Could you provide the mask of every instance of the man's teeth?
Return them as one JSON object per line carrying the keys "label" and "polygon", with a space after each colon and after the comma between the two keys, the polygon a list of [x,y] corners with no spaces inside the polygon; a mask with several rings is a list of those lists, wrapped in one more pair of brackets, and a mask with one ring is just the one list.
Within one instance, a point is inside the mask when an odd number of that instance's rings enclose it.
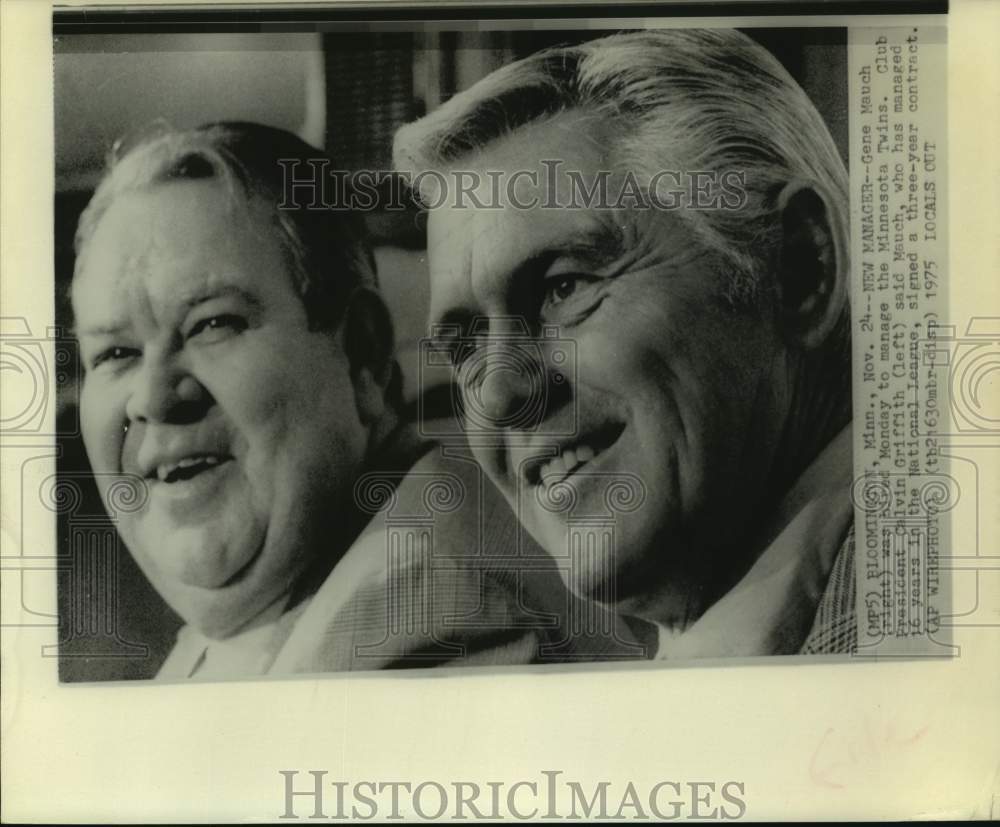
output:
{"label": "man's teeth", "polygon": [[587,445],[580,445],[573,449],[567,449],[558,456],[546,462],[540,467],[539,480],[546,486],[560,481],[581,465],[592,460],[596,454],[595,450]]}
{"label": "man's teeth", "polygon": [[175,463],[165,464],[158,466],[156,470],[158,480],[162,482],[167,481],[170,476],[179,470],[202,464],[209,466],[217,466],[221,461],[219,457],[210,455],[203,456],[197,456],[187,457]]}

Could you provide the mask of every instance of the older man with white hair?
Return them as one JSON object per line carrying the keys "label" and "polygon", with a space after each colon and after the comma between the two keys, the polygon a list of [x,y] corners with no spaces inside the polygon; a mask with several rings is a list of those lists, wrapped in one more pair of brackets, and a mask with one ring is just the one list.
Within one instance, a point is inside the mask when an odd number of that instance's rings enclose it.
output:
{"label": "older man with white hair", "polygon": [[[848,652],[855,642],[848,262],[848,178],[833,141],[813,103],[773,56],[748,37],[734,30],[664,30],[621,34],[539,53],[497,71],[396,135],[395,164],[426,185],[433,324],[452,360],[465,407],[488,425],[469,435],[477,460],[534,538],[562,566],[569,590],[610,607],[646,636],[658,658]],[[609,487],[624,479],[640,493],[630,508],[612,509],[607,544],[580,549],[580,527],[589,515],[607,512]],[[570,368],[556,358],[556,341],[570,342],[576,359]]]}

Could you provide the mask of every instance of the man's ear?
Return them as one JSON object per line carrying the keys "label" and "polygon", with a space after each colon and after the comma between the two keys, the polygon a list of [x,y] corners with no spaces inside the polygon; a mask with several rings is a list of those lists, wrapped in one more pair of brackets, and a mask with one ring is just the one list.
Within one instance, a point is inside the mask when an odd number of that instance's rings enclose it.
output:
{"label": "man's ear", "polygon": [[816,185],[798,181],[785,185],[778,198],[782,234],[777,271],[777,284],[779,292],[779,322],[788,339],[806,349],[814,349],[824,342],[838,323],[848,298],[848,254],[846,229],[841,220],[830,208],[830,198]]}
{"label": "man's ear", "polygon": [[378,294],[366,288],[360,288],[352,294],[345,314],[342,327],[345,353],[348,359],[358,413],[363,424],[370,425],[379,421],[386,411],[388,403],[387,392],[394,373],[394,336],[392,322],[388,309]]}

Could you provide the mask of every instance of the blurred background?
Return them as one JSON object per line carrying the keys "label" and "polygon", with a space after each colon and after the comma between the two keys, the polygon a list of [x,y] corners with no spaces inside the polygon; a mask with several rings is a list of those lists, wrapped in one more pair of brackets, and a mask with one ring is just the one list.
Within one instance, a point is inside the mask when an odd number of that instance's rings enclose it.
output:
{"label": "blurred background", "polygon": [[[577,31],[368,31],[304,33],[70,35],[55,37],[55,264],[57,325],[67,330],[72,323],[67,292],[73,269],[73,237],[77,222],[103,172],[106,156],[116,140],[161,118],[180,128],[218,120],[248,120],[289,130],[328,152],[341,170],[391,169],[391,139],[397,127],[431,110],[501,65],[548,46],[580,42],[610,33],[590,29]],[[154,676],[181,623],[151,589],[127,556],[97,499],[76,425],[77,370],[62,370],[59,385],[60,476],[79,480],[80,501],[59,515],[60,552],[66,564],[59,578],[61,678],[68,681],[130,679]],[[424,333],[428,303],[422,222],[413,210],[369,213],[365,216],[374,242],[380,280],[395,323],[409,403],[415,402],[418,342]],[[814,100],[847,160],[846,29],[749,29],[745,32],[771,50]],[[72,342],[64,341],[59,357],[73,363]]]}

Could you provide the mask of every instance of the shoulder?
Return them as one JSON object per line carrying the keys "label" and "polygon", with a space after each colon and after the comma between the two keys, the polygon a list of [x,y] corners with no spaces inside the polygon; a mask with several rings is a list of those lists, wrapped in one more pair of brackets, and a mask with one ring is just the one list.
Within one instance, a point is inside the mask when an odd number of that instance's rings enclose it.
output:
{"label": "shoulder", "polygon": [[835,559],[815,616],[812,626],[800,651],[803,654],[847,654],[856,651],[857,641],[856,590],[855,581],[855,528],[852,521]]}
{"label": "shoulder", "polygon": [[528,663],[540,642],[530,618],[518,604],[515,592],[494,573],[459,565],[440,565],[431,560],[431,548],[399,547],[386,542],[384,535],[369,533],[362,537],[315,595],[292,632],[271,672],[318,672],[477,664]]}
{"label": "shoulder", "polygon": [[503,665],[631,658],[643,656],[626,629],[605,610],[583,604],[567,592],[555,562],[537,546],[519,524],[509,506],[484,475],[467,449],[438,447],[425,454],[406,473],[375,472],[360,480],[358,492],[374,515],[365,530],[315,594],[274,665],[273,672],[319,672],[438,666]]}

